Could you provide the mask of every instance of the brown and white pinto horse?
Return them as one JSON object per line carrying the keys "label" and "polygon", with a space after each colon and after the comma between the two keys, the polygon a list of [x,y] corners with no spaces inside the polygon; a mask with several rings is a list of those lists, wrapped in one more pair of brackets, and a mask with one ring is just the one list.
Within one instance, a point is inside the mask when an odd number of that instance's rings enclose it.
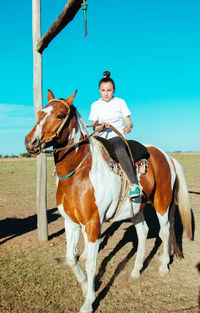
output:
{"label": "brown and white pinto horse", "polygon": [[[131,218],[136,228],[138,239],[138,249],[134,267],[131,273],[131,278],[138,278],[143,265],[145,249],[145,241],[147,237],[148,227],[144,219],[142,211],[146,202],[150,201],[154,205],[160,225],[159,235],[163,242],[163,253],[161,257],[160,273],[168,273],[169,250],[176,252],[176,244],[169,238],[174,237],[173,229],[170,225],[169,212],[173,212],[173,207],[178,204],[183,226],[188,236],[192,238],[191,219],[188,192],[183,172],[179,163],[164,152],[153,146],[148,146],[149,157],[148,161],[149,165],[146,174],[141,174],[138,179],[143,192],[143,196],[131,201],[127,199],[123,204],[119,214],[115,215],[121,188],[121,178],[111,171],[98,149],[100,143],[92,137],[88,138],[89,133],[77,109],[73,106],[74,94],[67,99],[55,99],[52,92],[48,91],[47,97],[49,102],[38,114],[38,121],[34,128],[25,138],[25,145],[28,152],[38,154],[48,147],[53,146],[56,171],[59,179],[56,198],[58,208],[65,220],[65,227],[67,243],[66,259],[81,285],[86,300],[79,311],[83,313],[92,312],[92,304],[95,299],[94,281],[96,269],[97,256],[99,247],[102,223],[107,220],[114,222]],[[84,256],[86,260],[86,276],[77,264],[76,255],[76,250],[81,229],[83,233],[85,244]]]}

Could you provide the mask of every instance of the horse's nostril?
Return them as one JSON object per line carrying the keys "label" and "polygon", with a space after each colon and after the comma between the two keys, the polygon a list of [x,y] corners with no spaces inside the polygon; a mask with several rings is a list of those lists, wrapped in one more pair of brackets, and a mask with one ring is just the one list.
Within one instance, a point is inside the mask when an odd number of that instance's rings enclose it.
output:
{"label": "horse's nostril", "polygon": [[27,149],[31,149],[31,151],[34,147],[35,148],[39,146],[39,141],[37,137],[33,137],[31,138],[26,136],[25,139],[25,145]]}

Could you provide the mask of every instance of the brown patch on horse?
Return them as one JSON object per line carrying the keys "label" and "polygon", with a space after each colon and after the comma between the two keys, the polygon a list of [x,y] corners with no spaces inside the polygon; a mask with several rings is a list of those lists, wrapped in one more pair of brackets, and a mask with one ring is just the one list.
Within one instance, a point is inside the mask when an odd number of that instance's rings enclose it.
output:
{"label": "brown patch on horse", "polygon": [[171,186],[171,172],[169,164],[167,160],[161,151],[155,147],[148,147],[148,151],[150,154],[150,158],[148,159],[149,165],[147,171],[147,175],[141,175],[141,183],[147,198],[151,199],[155,207],[156,211],[163,215],[166,213],[172,202],[173,196],[173,191],[171,187],[169,190],[169,186]]}
{"label": "brown patch on horse", "polygon": [[[92,165],[92,158],[91,153],[89,150],[88,155],[82,166],[75,174],[68,178],[59,181],[59,184],[57,192],[57,205],[62,204],[65,212],[74,223],[81,224],[85,226],[85,230],[87,234],[89,242],[94,242],[99,239],[100,233],[100,221],[98,209],[95,202],[94,188],[93,187],[90,180],[89,175]],[[67,172],[66,167],[65,168],[65,172]]]}

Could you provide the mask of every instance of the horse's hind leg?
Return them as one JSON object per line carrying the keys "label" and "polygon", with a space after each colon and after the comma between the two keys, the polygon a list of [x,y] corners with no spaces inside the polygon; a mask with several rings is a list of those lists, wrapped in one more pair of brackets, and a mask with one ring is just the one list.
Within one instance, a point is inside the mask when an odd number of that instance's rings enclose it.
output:
{"label": "horse's hind leg", "polygon": [[180,240],[178,243],[177,240],[175,232],[175,217],[176,205],[174,201],[170,209],[170,215],[169,219],[170,223],[170,229],[169,246],[169,252],[170,256],[174,256],[174,255],[178,258],[182,258],[183,256],[182,251],[182,247],[180,244]]}
{"label": "horse's hind leg", "polygon": [[66,259],[68,264],[72,269],[78,281],[81,285],[83,292],[83,294],[86,294],[87,288],[87,282],[85,274],[84,274],[77,263],[76,256],[76,250],[80,235],[80,226],[72,222],[70,222],[65,219],[65,228],[67,245],[66,254]]}
{"label": "horse's hind leg", "polygon": [[138,238],[138,246],[137,251],[136,258],[133,270],[131,273],[131,277],[132,279],[136,279],[140,277],[140,270],[142,269],[144,260],[145,249],[145,245],[148,232],[148,227],[144,218],[143,212],[140,212],[137,216],[132,219],[133,222],[136,228],[136,230]]}
{"label": "horse's hind leg", "polygon": [[168,209],[167,211],[163,216],[157,212],[157,216],[159,220],[160,225],[160,229],[159,236],[161,239],[163,243],[163,253],[160,258],[161,264],[159,268],[159,270],[161,274],[165,274],[169,272],[169,270],[168,265],[170,260],[169,253],[169,241],[170,229],[170,225],[168,217]]}

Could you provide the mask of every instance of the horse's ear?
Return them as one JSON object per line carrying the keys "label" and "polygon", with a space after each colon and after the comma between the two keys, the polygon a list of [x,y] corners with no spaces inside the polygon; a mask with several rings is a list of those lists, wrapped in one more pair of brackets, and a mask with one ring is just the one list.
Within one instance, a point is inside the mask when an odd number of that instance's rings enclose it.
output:
{"label": "horse's ear", "polygon": [[49,89],[48,90],[47,97],[48,101],[50,101],[54,99],[55,99],[53,92]]}
{"label": "horse's ear", "polygon": [[72,105],[77,92],[77,89],[74,94],[73,94],[65,100],[70,107]]}

